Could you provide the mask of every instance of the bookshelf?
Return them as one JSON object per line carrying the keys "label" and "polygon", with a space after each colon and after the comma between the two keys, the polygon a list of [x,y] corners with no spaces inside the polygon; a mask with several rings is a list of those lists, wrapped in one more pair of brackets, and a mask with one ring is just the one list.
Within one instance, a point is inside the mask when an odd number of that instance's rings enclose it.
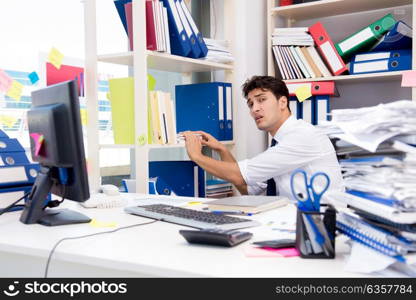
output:
{"label": "bookshelf", "polygon": [[[91,190],[97,190],[100,183],[100,175],[99,155],[100,149],[125,148],[134,151],[134,164],[129,168],[135,176],[136,182],[136,192],[141,193],[148,193],[148,174],[149,152],[155,149],[164,149],[168,151],[172,149],[185,149],[184,144],[164,145],[155,145],[143,144],[139,142],[139,137],[147,136],[148,129],[147,124],[147,77],[148,69],[171,72],[177,72],[182,74],[182,84],[191,83],[191,74],[197,72],[225,71],[225,81],[233,83],[233,103],[235,96],[235,85],[233,73],[234,68],[233,64],[223,64],[146,50],[145,0],[133,0],[133,35],[134,50],[120,53],[102,54],[97,54],[97,11],[96,0],[84,0],[86,60],[86,90],[88,121],[87,131],[89,178]],[[97,133],[98,129],[97,67],[99,62],[109,63],[128,66],[132,71],[134,79],[134,88],[135,92],[134,99],[135,129],[136,145],[116,145],[100,144]],[[224,19],[225,39],[230,41],[230,50],[233,51],[233,18],[228,16]],[[234,12],[235,0],[226,0],[224,4],[224,12]],[[230,146],[235,145],[234,141],[227,141],[223,143]],[[233,119],[235,121],[236,105],[233,104]],[[192,4],[189,0],[186,4]]]}
{"label": "bookshelf", "polygon": [[[327,29],[334,42],[339,42],[338,38],[347,36],[356,31],[347,26],[337,25],[336,20],[342,20],[345,24],[345,20],[356,20],[354,15],[375,13],[376,14],[385,9],[394,9],[398,8],[398,12],[406,12],[411,17],[407,21],[409,25],[414,27],[416,23],[416,9],[415,0],[369,0],[365,1],[357,0],[323,0],[300,4],[278,7],[279,0],[268,0],[267,7],[267,67],[269,75],[274,76],[275,74],[274,56],[271,50],[272,46],[271,36],[274,27],[297,27],[310,26],[322,18],[326,18],[331,25]],[[323,81],[328,80],[334,81],[347,89],[351,90],[356,84],[360,84],[360,88],[364,86],[370,90],[376,84],[387,82],[395,82],[394,88],[399,91],[402,72],[389,72],[355,75],[345,75],[307,79],[300,79],[284,80],[288,82]],[[413,53],[412,69],[416,69],[416,58],[415,60],[416,43],[413,38]],[[412,88],[410,95],[412,100],[416,101],[416,88]],[[335,37],[330,33],[335,31],[334,26],[339,30],[340,35]],[[372,19],[362,20],[362,22],[371,23]]]}

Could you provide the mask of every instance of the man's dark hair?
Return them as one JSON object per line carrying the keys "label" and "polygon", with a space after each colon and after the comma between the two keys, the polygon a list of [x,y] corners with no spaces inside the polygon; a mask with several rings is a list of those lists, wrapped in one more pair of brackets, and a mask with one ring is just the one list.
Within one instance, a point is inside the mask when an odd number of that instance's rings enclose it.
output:
{"label": "man's dark hair", "polygon": [[242,87],[243,94],[246,99],[248,95],[253,89],[269,90],[275,95],[276,99],[280,99],[284,95],[287,99],[287,106],[290,112],[289,101],[289,92],[287,87],[285,83],[281,80],[271,76],[253,76],[244,83]]}

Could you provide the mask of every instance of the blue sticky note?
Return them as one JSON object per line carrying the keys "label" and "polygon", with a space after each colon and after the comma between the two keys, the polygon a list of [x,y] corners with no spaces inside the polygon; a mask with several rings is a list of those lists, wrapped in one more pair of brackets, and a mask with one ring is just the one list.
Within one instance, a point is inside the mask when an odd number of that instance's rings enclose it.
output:
{"label": "blue sticky note", "polygon": [[33,72],[29,74],[28,77],[30,80],[32,84],[35,84],[38,80],[39,82],[39,77],[37,73],[35,72]]}

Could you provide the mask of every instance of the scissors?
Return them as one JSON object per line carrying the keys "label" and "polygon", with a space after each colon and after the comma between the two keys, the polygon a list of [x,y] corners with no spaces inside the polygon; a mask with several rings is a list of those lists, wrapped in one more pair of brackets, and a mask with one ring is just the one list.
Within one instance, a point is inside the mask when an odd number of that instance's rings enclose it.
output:
{"label": "scissors", "polygon": [[[322,196],[328,188],[330,184],[330,178],[326,173],[320,172],[313,174],[308,183],[308,176],[306,172],[301,169],[297,169],[292,173],[291,178],[291,189],[293,196],[298,202],[298,206],[301,210],[306,211],[320,211],[320,201]],[[301,174],[303,177],[305,188],[301,193],[295,188],[294,179],[297,174]],[[322,188],[316,184],[316,179],[320,177],[324,178],[325,186]],[[303,193],[306,192],[306,195]]]}

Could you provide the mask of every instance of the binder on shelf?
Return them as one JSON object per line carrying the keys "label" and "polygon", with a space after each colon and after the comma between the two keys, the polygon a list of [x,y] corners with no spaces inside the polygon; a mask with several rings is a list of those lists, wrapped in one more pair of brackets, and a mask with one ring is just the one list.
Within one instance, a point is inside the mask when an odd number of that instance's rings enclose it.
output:
{"label": "binder on shelf", "polygon": [[209,133],[222,142],[226,139],[226,133],[224,121],[228,119],[224,113],[228,106],[224,102],[224,98],[227,97],[225,89],[225,83],[221,82],[212,82],[210,83],[203,83],[183,85],[178,85],[175,87],[176,101],[176,117],[177,131],[181,132],[189,130],[196,131],[201,130]]}
{"label": "binder on shelf", "polygon": [[336,49],[332,40],[329,36],[326,30],[323,25],[319,22],[318,22],[310,27],[309,28],[309,32],[314,40],[322,57],[325,61],[329,67],[333,75],[339,75],[346,71],[347,71],[347,67],[339,54]]}
{"label": "binder on shelf", "polygon": [[0,152],[0,166],[11,166],[15,165],[28,164],[30,163],[27,157],[25,152],[23,151],[19,152],[17,151],[15,152]]}
{"label": "binder on shelf", "polygon": [[289,97],[289,106],[292,114],[296,119],[300,119],[301,117],[301,115],[299,115],[299,111],[298,106],[299,102],[298,102],[296,97]]}
{"label": "binder on shelf", "polygon": [[302,115],[302,119],[306,122],[311,123],[309,124],[314,124],[313,122],[315,118],[314,115],[315,111],[314,110],[313,101],[313,97],[310,98],[299,103],[301,108]]}
{"label": "binder on shelf", "polygon": [[0,140],[3,139],[8,139],[9,138],[7,134],[2,130],[0,128]]}
{"label": "binder on shelf", "polygon": [[187,19],[196,38],[196,41],[201,51],[200,54],[199,58],[205,57],[208,53],[208,49],[206,45],[202,35],[199,31],[197,26],[196,25],[188,8],[183,0],[178,0],[176,1],[180,3]]}
{"label": "binder on shelf", "polygon": [[233,110],[232,91],[232,87],[231,83],[224,83],[224,118],[225,124],[224,139],[227,140],[233,140]]}
{"label": "binder on shelf", "polygon": [[312,59],[316,65],[316,66],[319,70],[320,73],[322,73],[322,77],[327,77],[331,76],[331,74],[314,46],[308,46],[310,47],[306,47],[306,49]]}
{"label": "binder on shelf", "polygon": [[25,152],[24,148],[21,145],[18,141],[19,140],[15,139],[3,138],[4,139],[0,139],[0,153],[20,152]]}
{"label": "binder on shelf", "polygon": [[396,22],[392,14],[388,14],[364,28],[346,38],[340,42],[335,45],[336,49],[343,59],[348,59],[354,54],[361,51],[370,49],[387,31],[393,27]]}
{"label": "binder on shelf", "polygon": [[375,45],[370,51],[384,51],[406,49],[412,49],[412,28],[403,21],[398,21]]}
{"label": "binder on shelf", "polygon": [[323,121],[328,121],[329,119],[330,107],[330,100],[329,95],[316,95],[313,100],[314,112],[314,118],[313,123],[314,125],[318,125]]}
{"label": "binder on shelf", "polygon": [[286,85],[289,91],[289,95],[291,96],[295,96],[295,91],[299,88],[307,85],[308,86],[310,87],[311,93],[313,95],[334,95],[335,93],[335,82],[333,81],[323,81],[319,82],[313,82],[291,83],[286,83]]}
{"label": "binder on shelf", "polygon": [[191,51],[191,46],[189,38],[182,23],[178,12],[174,0],[163,0],[163,5],[167,8],[169,28],[170,39],[171,51],[172,54],[181,56],[185,56],[185,57],[189,55]]}
{"label": "binder on shelf", "polygon": [[0,166],[0,187],[5,187],[21,185],[26,185],[33,184],[40,169],[39,164],[23,164],[25,165],[11,166]]}
{"label": "binder on shelf", "polygon": [[180,0],[175,0],[175,4],[186,33],[190,42],[191,50],[188,56],[192,58],[197,58],[201,57],[201,49],[198,43],[197,38],[192,28],[191,27],[190,20],[188,19],[192,19],[192,15],[187,16],[184,11],[183,7]]}
{"label": "binder on shelf", "polygon": [[132,1],[133,0],[114,0],[114,3],[118,13],[121,21],[125,30],[126,34],[128,34],[127,20],[126,17],[125,11],[125,7],[124,5]]}
{"label": "binder on shelf", "polygon": [[377,52],[366,52],[358,54],[355,55],[351,61],[351,63],[367,61],[380,60],[386,59],[397,58],[404,56],[411,56],[412,54],[410,49],[406,49],[402,50],[383,51]]}
{"label": "binder on shelf", "polygon": [[350,63],[350,74],[359,74],[374,73],[391,71],[395,71],[410,70],[412,66],[412,59],[411,50],[403,50],[403,52],[407,51],[409,53],[405,54],[399,56],[393,57],[382,59],[366,61],[355,61]]}

